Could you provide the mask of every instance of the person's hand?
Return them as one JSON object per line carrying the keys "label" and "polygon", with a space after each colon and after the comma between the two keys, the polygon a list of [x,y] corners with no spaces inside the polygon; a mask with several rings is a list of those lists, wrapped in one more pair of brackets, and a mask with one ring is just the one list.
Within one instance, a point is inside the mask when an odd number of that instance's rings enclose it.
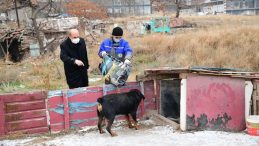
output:
{"label": "person's hand", "polygon": [[124,64],[130,65],[131,64],[130,60],[126,59],[124,62]]}
{"label": "person's hand", "polygon": [[84,66],[84,64],[81,60],[77,60],[76,58],[75,63],[77,66]]}
{"label": "person's hand", "polygon": [[102,58],[103,57],[108,54],[104,51],[102,51],[101,54]]}

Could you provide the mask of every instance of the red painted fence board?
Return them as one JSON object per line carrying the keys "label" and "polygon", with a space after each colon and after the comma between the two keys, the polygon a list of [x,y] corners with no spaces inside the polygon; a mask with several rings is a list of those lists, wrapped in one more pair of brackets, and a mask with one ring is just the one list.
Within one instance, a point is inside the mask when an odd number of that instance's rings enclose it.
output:
{"label": "red painted fence board", "polygon": [[4,107],[4,103],[3,98],[0,98],[0,136],[5,134],[5,116]]}
{"label": "red painted fence board", "polygon": [[36,92],[23,93],[13,94],[8,94],[0,95],[0,99],[2,97],[6,97],[8,98],[3,98],[5,103],[14,102],[18,102],[33,101],[38,100],[45,99],[47,95],[46,91],[40,91]]}
{"label": "red painted fence board", "polygon": [[154,81],[146,81],[142,84],[144,84],[144,92],[145,98],[146,98],[144,102],[145,108],[145,109],[156,110],[156,98],[154,94]]}
{"label": "red painted fence board", "polygon": [[[108,85],[96,87],[91,87],[75,89],[64,91],[53,91],[49,92],[48,99],[48,109],[50,117],[50,127],[52,132],[56,131],[60,131],[66,129],[68,125],[70,129],[71,128],[96,125],[97,121],[96,104],[97,106],[97,98],[101,97],[104,95],[108,94],[126,92],[132,89],[140,89],[140,84],[135,82],[131,82],[120,88],[115,87],[111,85]],[[138,113],[138,117],[144,113],[144,103],[141,103]],[[146,93],[152,91],[151,86],[148,86]],[[64,106],[64,100],[68,101],[67,106],[68,107]],[[149,95],[153,98],[152,94]],[[70,113],[67,116],[66,113]],[[150,101],[152,100],[147,100]],[[67,107],[67,112],[66,111]]]}
{"label": "red painted fence board", "polygon": [[49,128],[47,127],[39,127],[37,128],[33,128],[22,130],[12,131],[7,134],[11,134],[16,133],[31,134],[38,134],[45,133],[49,132]]}
{"label": "red painted fence board", "polygon": [[244,79],[225,77],[206,76],[196,75],[189,75],[187,78],[187,108],[186,106],[187,114],[187,130],[196,129],[211,129],[222,130],[241,131],[245,129],[245,81]]}
{"label": "red painted fence board", "polygon": [[48,128],[46,112],[46,105],[45,101],[47,97],[47,92],[45,91],[39,91],[35,92],[24,93],[10,94],[6,94],[0,95],[0,129],[0,135],[3,135],[12,133],[16,132],[31,133],[35,133],[48,132]]}
{"label": "red painted fence board", "polygon": [[28,101],[22,102],[6,103],[5,105],[5,109],[6,113],[16,112],[25,111],[40,109],[45,109],[45,101],[43,100],[37,100],[35,101]]}
{"label": "red painted fence board", "polygon": [[46,109],[40,109],[38,110],[34,110],[19,112],[11,113],[7,113],[5,116],[6,120],[5,118],[6,122],[8,122],[20,120],[30,119],[33,118],[37,118],[46,116]]}
{"label": "red painted fence board", "polygon": [[[53,91],[45,92],[46,91],[12,94],[8,94],[0,95],[0,135],[4,135],[19,132],[28,134],[39,133],[45,133],[50,131],[59,131],[70,128],[81,127],[93,125],[96,125],[98,119],[96,111],[97,98],[102,97],[103,95],[115,93],[127,92],[132,89],[138,89],[144,92],[145,98],[146,96],[145,102],[141,102],[139,108],[137,115],[139,119],[144,113],[146,108],[155,109],[154,85],[153,81],[143,82],[144,86],[141,88],[139,83],[135,82],[131,82],[124,86],[120,88],[115,87],[111,85],[99,86],[95,87],[79,88],[78,89]],[[118,116],[115,120],[123,120],[126,118],[123,116]],[[47,114],[49,117],[48,119]]]}
{"label": "red painted fence board", "polygon": [[39,117],[41,118],[36,118],[24,120],[9,122],[6,123],[7,129],[9,131],[13,131],[27,129],[42,127],[46,127],[47,120],[46,117]]}

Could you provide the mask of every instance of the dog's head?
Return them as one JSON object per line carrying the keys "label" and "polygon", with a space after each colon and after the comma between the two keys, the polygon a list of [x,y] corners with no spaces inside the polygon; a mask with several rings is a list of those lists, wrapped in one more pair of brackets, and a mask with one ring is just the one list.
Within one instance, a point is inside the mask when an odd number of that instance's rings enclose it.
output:
{"label": "dog's head", "polygon": [[145,97],[142,93],[140,93],[142,92],[137,89],[133,89],[128,92],[132,94],[133,94],[135,98],[136,97],[140,102],[141,100],[142,98],[144,101]]}

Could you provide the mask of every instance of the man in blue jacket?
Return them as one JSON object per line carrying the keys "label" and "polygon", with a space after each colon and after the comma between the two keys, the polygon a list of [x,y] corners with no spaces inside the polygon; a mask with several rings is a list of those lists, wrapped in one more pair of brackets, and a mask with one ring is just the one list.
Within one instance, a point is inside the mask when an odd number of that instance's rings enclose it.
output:
{"label": "man in blue jacket", "polygon": [[115,27],[112,32],[112,34],[111,38],[109,38],[103,41],[100,47],[98,55],[102,58],[106,55],[108,54],[113,57],[123,62],[128,65],[132,64],[131,63],[132,54],[133,52],[127,41],[122,38],[123,34],[123,32],[122,28],[118,27]]}

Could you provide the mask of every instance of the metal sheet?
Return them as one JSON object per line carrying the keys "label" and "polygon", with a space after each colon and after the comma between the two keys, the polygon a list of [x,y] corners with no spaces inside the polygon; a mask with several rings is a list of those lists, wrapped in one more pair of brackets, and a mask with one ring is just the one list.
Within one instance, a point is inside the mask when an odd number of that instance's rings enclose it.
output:
{"label": "metal sheet", "polygon": [[225,77],[221,77],[197,75],[189,75],[187,78],[187,108],[186,106],[187,114],[187,130],[196,129],[210,129],[221,130],[240,131],[245,129],[245,80],[236,78]]}

